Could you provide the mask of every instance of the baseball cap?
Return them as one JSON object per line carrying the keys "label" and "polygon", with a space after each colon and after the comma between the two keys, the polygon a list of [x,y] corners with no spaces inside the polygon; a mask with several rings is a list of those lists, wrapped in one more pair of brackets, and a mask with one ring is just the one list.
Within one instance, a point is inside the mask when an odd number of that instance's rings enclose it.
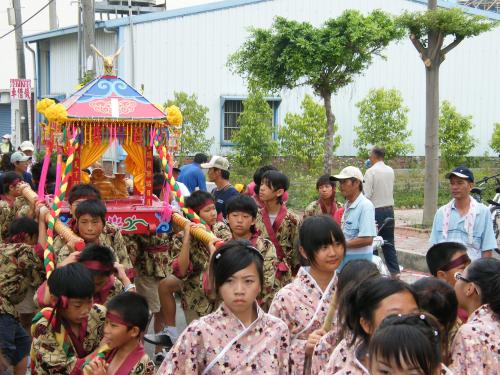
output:
{"label": "baseball cap", "polygon": [[28,156],[27,156],[22,152],[21,151],[17,151],[12,154],[10,159],[11,163],[26,161],[30,160],[32,158]]}
{"label": "baseball cap", "polygon": [[34,145],[29,141],[23,141],[20,146],[21,151],[34,151]]}
{"label": "baseball cap", "polygon": [[210,161],[211,162],[201,164],[201,168],[205,169],[214,168],[220,169],[222,170],[229,171],[229,162],[226,158],[219,156],[213,156]]}
{"label": "baseball cap", "polygon": [[346,179],[355,178],[362,182],[363,182],[363,175],[360,169],[356,167],[352,166],[348,166],[341,170],[339,174],[332,176],[334,180],[342,180]]}
{"label": "baseball cap", "polygon": [[11,139],[11,135],[9,134],[5,134],[5,136],[4,134],[2,138],[9,139]]}
{"label": "baseball cap", "polygon": [[470,182],[474,182],[474,176],[471,170],[466,167],[460,166],[454,169],[446,175],[447,180],[448,179],[453,175],[458,177],[461,178],[469,180]]}

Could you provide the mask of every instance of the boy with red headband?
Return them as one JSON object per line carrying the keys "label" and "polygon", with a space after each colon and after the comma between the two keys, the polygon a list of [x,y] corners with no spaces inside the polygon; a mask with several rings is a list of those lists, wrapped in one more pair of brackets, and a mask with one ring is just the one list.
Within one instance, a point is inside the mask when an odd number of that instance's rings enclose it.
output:
{"label": "boy with red headband", "polygon": [[31,330],[33,338],[31,349],[31,374],[35,375],[44,374],[80,374],[82,366],[88,358],[94,354],[100,346],[102,341],[106,310],[104,306],[93,304],[94,284],[91,272],[80,263],[72,263],[54,270],[48,280],[48,285],[51,296],[51,305],[56,307],[44,308],[35,316]]}
{"label": "boy with red headband", "polygon": [[[43,253],[43,248],[36,243],[45,240],[38,234],[44,232],[34,220],[29,218],[20,218],[14,220],[11,225],[7,242],[0,244],[0,350],[14,369],[14,374],[26,374],[27,362],[31,340],[28,334],[21,324],[20,315],[15,305],[22,301],[28,295],[29,286],[38,286],[44,278],[44,270],[43,263],[40,257]],[[45,225],[42,221],[39,225]]]}
{"label": "boy with red headband", "polygon": [[[74,232],[80,235],[86,242],[97,242],[112,249],[119,263],[124,266],[128,277],[133,279],[135,272],[133,268],[132,261],[127,250],[127,244],[118,227],[106,221],[105,217],[106,211],[105,203],[101,199],[100,193],[93,185],[87,184],[78,184],[73,186],[68,195],[68,202],[70,206],[70,213],[72,217],[67,224]],[[102,221],[102,226],[99,233],[96,237],[91,235],[89,239],[84,238],[85,235],[80,234],[80,227],[84,223],[79,223],[78,216],[89,215],[93,218],[87,217],[86,225],[93,221],[97,226]],[[70,254],[73,250],[74,244],[70,243],[66,244],[59,235],[54,240],[54,250],[58,258],[64,258]],[[77,208],[82,202],[98,202],[97,204],[91,203],[90,206],[84,205],[85,208],[77,212]],[[90,232],[96,232],[94,227]],[[63,256],[58,255],[62,250]],[[102,212],[102,207],[104,207],[104,215]],[[97,208],[98,204],[101,208]]]}
{"label": "boy with red headband", "polygon": [[137,293],[128,292],[119,295],[110,300],[107,305],[106,323],[104,329],[104,338],[103,342],[110,348],[103,359],[97,357],[92,360],[88,365],[89,372],[94,375],[103,375],[107,374],[124,375],[152,375],[156,372],[154,364],[146,353],[142,344],[142,337],[148,325],[149,314],[149,310],[147,302],[145,298]]}
{"label": "boy with red headband", "polygon": [[3,192],[0,196],[0,241],[6,237],[11,222],[17,217],[24,216],[28,216],[27,213],[32,211],[25,198],[21,195],[21,191],[20,187],[24,184],[21,175],[13,171],[5,173],[2,177],[2,186]]}
{"label": "boy with red headband", "polygon": [[263,203],[263,207],[259,210],[256,221],[256,228],[260,232],[262,237],[267,238],[274,244],[280,264],[280,270],[284,270],[289,267],[291,267],[292,274],[295,274],[300,266],[298,252],[296,249],[296,245],[298,238],[298,230],[300,226],[300,220],[298,216],[292,212],[288,210],[283,202],[283,195],[288,189],[289,185],[289,181],[288,177],[279,171],[269,170],[263,174],[259,191],[259,198]]}
{"label": "boy with red headband", "polygon": [[193,209],[206,223],[217,239],[212,240],[208,246],[198,240],[191,237],[190,230],[195,224],[189,224],[185,226],[182,239],[175,238],[171,258],[172,275],[161,281],[158,289],[161,303],[161,311],[165,325],[163,332],[150,340],[155,343],[164,343],[167,336],[174,342],[178,336],[175,325],[176,307],[174,293],[180,292],[184,311],[188,324],[193,320],[212,312],[214,308],[214,302],[206,295],[203,284],[206,279],[206,272],[211,256],[215,250],[214,243],[218,240],[226,241],[232,238],[230,229],[222,222],[217,222],[217,213],[214,198],[209,193],[202,191],[194,191],[185,201],[187,207]]}
{"label": "boy with red headband", "polygon": [[[113,297],[121,293],[125,290],[131,290],[134,286],[128,278],[122,265],[116,262],[116,259],[112,251],[107,247],[94,244],[90,244],[80,253],[74,252],[61,263],[57,267],[61,267],[67,264],[78,262],[84,265],[91,273],[93,277],[95,289],[93,298],[95,303],[104,305]],[[50,295],[47,286],[47,282],[44,282],[37,290],[35,303],[40,307],[45,307],[50,306]]]}
{"label": "boy with red headband", "polygon": [[[118,260],[118,262],[124,266],[128,276],[130,277],[135,274],[126,246],[126,243],[119,231],[119,230],[112,235],[109,233],[105,233],[106,223],[105,214],[106,216],[106,207],[103,201],[99,200],[85,200],[77,205],[74,215],[77,224],[73,226],[74,232],[80,236],[87,244],[96,244],[105,246],[111,249]],[[57,262],[63,262],[73,251],[71,244],[66,244],[56,252]],[[120,239],[117,241],[117,236]]]}

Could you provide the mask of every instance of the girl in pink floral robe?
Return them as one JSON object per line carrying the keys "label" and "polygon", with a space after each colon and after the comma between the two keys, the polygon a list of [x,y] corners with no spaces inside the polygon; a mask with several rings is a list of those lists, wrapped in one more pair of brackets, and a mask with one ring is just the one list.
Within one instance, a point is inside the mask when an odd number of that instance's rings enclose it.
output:
{"label": "girl in pink floral robe", "polygon": [[264,312],[255,301],[263,284],[263,256],[247,241],[229,241],[214,253],[210,267],[210,274],[213,278],[214,288],[223,301],[218,310],[191,323],[182,334],[163,362],[157,373],[161,375],[174,374],[242,374],[288,374],[289,360],[289,334],[287,326],[280,320]]}
{"label": "girl in pink floral robe", "polygon": [[[349,262],[344,266],[338,276],[338,281],[336,291],[337,307],[344,296],[343,291],[349,291],[352,287],[361,283],[366,280],[380,276],[380,273],[377,267],[373,262],[363,259],[357,259]],[[317,375],[326,365],[335,348],[340,341],[342,330],[340,329],[344,324],[338,321],[338,312],[337,310],[331,329],[320,340],[314,349],[311,365],[311,375]]]}
{"label": "girl in pink floral robe", "polygon": [[277,293],[268,312],[284,321],[290,330],[291,338],[291,350],[290,365],[292,374],[303,374],[306,355],[311,356],[315,345],[325,333],[322,327],[335,291],[336,281],[336,270],[342,261],[345,253],[345,239],[339,225],[329,216],[321,215],[307,218],[300,229],[299,235],[301,256],[307,260],[310,265],[309,267],[301,267],[294,281],[283,288]]}
{"label": "girl in pink floral robe", "polygon": [[384,318],[393,314],[406,314],[415,313],[419,311],[415,294],[409,285],[399,280],[382,277],[376,277],[364,281],[358,285],[353,285],[350,289],[345,291],[339,306],[339,321],[348,328],[343,334],[343,338],[334,350],[327,364],[319,373],[325,375],[338,374],[368,375],[368,347],[371,336]]}
{"label": "girl in pink floral robe", "polygon": [[457,374],[480,374],[491,375],[500,373],[500,260],[493,258],[481,258],[471,263],[462,274],[457,272],[455,276],[456,281],[455,288],[460,307],[464,308],[468,313],[469,317],[466,323],[459,328],[452,343],[450,369]]}
{"label": "girl in pink floral robe", "polygon": [[392,315],[383,320],[370,341],[369,350],[369,368],[372,375],[392,373],[413,373],[433,375],[451,374],[450,370],[442,364],[443,356],[442,345],[446,340],[446,336],[442,336],[441,325],[433,316],[421,313],[406,315]]}

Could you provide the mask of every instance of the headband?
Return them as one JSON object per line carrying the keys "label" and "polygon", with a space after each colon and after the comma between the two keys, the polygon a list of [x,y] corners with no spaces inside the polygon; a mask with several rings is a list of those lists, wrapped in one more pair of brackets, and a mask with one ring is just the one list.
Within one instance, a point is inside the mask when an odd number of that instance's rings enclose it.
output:
{"label": "headband", "polygon": [[467,254],[463,254],[463,255],[448,263],[441,267],[439,270],[444,271],[446,271],[445,272],[462,265],[468,263],[470,263],[470,259]]}
{"label": "headband", "polygon": [[214,202],[212,198],[209,198],[201,204],[193,208],[193,210],[197,213],[198,213],[204,208],[212,204],[214,204]]}
{"label": "headband", "polygon": [[9,188],[14,188],[19,184],[23,181],[22,180],[18,178],[14,179],[9,185]]}
{"label": "headband", "polygon": [[27,234],[24,232],[22,232],[11,236],[9,242],[12,243],[24,243],[26,239]]}
{"label": "headband", "polygon": [[130,328],[134,326],[134,325],[129,322],[127,322],[120,316],[119,315],[108,311],[106,314],[106,319],[113,323],[120,324],[126,326]]}
{"label": "headband", "polygon": [[101,262],[100,261],[92,260],[86,260],[81,262],[87,269],[97,271],[111,272],[115,268],[112,266],[107,266]]}

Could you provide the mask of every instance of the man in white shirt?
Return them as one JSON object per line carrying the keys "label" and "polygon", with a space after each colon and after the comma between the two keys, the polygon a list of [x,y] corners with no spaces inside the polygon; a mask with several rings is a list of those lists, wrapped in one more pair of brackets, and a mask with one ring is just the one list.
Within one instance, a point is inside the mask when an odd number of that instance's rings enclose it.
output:
{"label": "man in white shirt", "polygon": [[[394,243],[394,201],[393,196],[394,176],[394,172],[392,168],[384,163],[385,153],[385,149],[378,147],[373,147],[369,159],[372,165],[366,172],[364,178],[364,191],[365,195],[373,204],[375,208],[375,219],[379,228],[381,228],[379,235],[384,239],[384,244],[382,245],[385,261],[389,270],[392,275],[398,274],[400,270]],[[390,220],[384,225],[385,220]]]}

